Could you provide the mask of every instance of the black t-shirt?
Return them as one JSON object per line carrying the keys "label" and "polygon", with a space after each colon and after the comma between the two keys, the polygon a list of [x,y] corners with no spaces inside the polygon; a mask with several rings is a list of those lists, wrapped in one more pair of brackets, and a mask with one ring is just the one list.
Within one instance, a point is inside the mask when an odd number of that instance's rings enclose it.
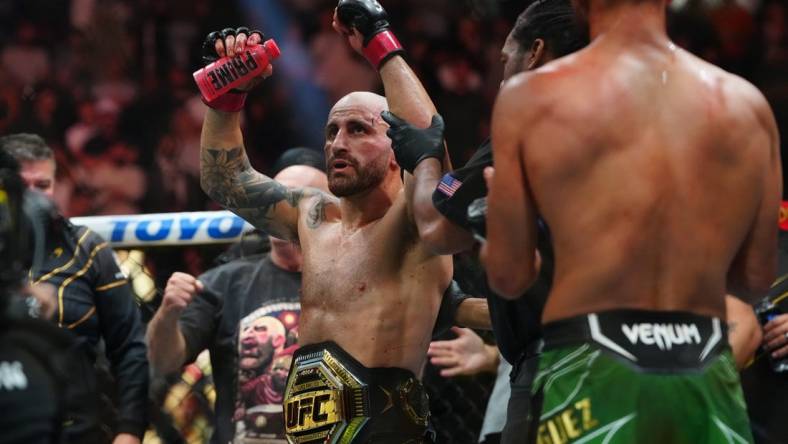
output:
{"label": "black t-shirt", "polygon": [[[67,443],[96,444],[108,441],[99,427],[97,404],[98,399],[90,360],[80,348],[82,339],[45,321],[34,319],[11,319],[5,318],[0,321],[0,409],[3,413],[0,417],[0,443]],[[75,380],[74,374],[85,376]]]}
{"label": "black t-shirt", "polygon": [[[470,294],[487,297],[494,332],[499,349],[506,360],[511,363],[516,363],[531,342],[541,337],[541,314],[552,282],[553,266],[553,254],[549,239],[549,233],[545,225],[539,224],[538,246],[542,259],[542,265],[538,279],[522,297],[513,301],[506,300],[494,294],[489,288],[484,271],[479,263],[476,252],[467,252],[454,256],[455,279],[464,291]],[[467,208],[476,199],[487,195],[487,189],[483,174],[484,168],[492,165],[492,147],[489,139],[479,148],[466,165],[445,175],[433,195],[433,204],[447,219],[469,231],[470,227],[467,216]]]}
{"label": "black t-shirt", "polygon": [[202,350],[209,349],[217,395],[215,407],[216,427],[211,442],[218,443],[253,441],[259,439],[268,442],[285,442],[282,409],[284,386],[297,341],[300,304],[301,273],[284,271],[275,266],[267,254],[238,259],[208,271],[199,277],[206,289],[184,311],[180,319],[180,327],[186,341],[188,360],[193,361]]}
{"label": "black t-shirt", "polygon": [[[58,408],[60,401],[57,377],[34,351],[29,350],[30,345],[20,345],[19,336],[33,336],[32,332],[13,328],[8,330],[4,327],[0,334],[0,408],[3,413],[0,417],[0,443],[54,443],[58,437],[59,423],[62,413]],[[34,346],[48,352],[55,348],[42,338],[34,337]],[[38,327],[48,327],[41,320]]]}

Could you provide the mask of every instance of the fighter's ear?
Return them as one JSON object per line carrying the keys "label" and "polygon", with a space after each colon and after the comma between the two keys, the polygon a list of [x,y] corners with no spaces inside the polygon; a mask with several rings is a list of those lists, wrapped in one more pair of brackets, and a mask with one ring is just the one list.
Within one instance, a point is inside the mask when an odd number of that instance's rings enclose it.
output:
{"label": "fighter's ear", "polygon": [[283,347],[286,341],[286,336],[278,334],[271,338],[271,342],[274,348],[276,348]]}
{"label": "fighter's ear", "polygon": [[546,62],[545,57],[545,44],[544,40],[540,38],[536,38],[533,42],[530,50],[530,54],[526,62],[526,70],[530,70],[535,68],[545,63]]}

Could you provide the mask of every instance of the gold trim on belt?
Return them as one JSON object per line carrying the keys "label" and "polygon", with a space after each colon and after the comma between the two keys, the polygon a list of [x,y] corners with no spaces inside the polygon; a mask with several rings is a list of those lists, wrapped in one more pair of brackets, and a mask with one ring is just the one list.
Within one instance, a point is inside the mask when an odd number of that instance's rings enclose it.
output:
{"label": "gold trim on belt", "polygon": [[332,444],[350,444],[369,418],[370,414],[368,387],[329,351],[325,349],[296,357],[286,386],[284,398],[285,427],[287,439],[290,444],[300,444],[315,440],[319,440]]}

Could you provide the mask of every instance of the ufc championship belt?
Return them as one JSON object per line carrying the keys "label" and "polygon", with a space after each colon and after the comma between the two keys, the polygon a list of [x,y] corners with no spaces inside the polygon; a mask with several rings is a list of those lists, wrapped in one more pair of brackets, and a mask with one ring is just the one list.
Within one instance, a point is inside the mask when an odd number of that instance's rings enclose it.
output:
{"label": "ufc championship belt", "polygon": [[[428,426],[429,412],[425,393],[421,384],[410,371],[396,368],[367,369],[334,342],[303,346],[295,354],[284,395],[285,430],[288,442],[292,444],[322,443],[335,444],[355,444],[369,441],[370,435],[379,436],[374,442],[394,442],[384,436],[396,434],[396,442],[421,442]],[[377,429],[385,429],[382,435],[378,435]]]}

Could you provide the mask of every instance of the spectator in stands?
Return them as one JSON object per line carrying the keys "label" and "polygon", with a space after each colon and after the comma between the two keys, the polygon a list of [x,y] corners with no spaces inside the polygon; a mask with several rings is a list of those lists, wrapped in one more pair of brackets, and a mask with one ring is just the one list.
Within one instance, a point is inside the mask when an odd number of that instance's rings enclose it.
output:
{"label": "spectator in stands", "polygon": [[147,177],[144,170],[137,164],[139,153],[136,147],[128,143],[119,136],[117,127],[119,107],[107,98],[97,104],[99,132],[85,144],[76,169],[79,185],[92,190],[92,214],[137,214],[140,209],[139,204],[147,187]]}
{"label": "spectator in stands", "polygon": [[44,47],[37,41],[39,29],[29,21],[25,20],[20,22],[17,27],[15,41],[4,48],[0,56],[3,67],[21,84],[31,86],[48,75],[50,70],[50,59]]}

